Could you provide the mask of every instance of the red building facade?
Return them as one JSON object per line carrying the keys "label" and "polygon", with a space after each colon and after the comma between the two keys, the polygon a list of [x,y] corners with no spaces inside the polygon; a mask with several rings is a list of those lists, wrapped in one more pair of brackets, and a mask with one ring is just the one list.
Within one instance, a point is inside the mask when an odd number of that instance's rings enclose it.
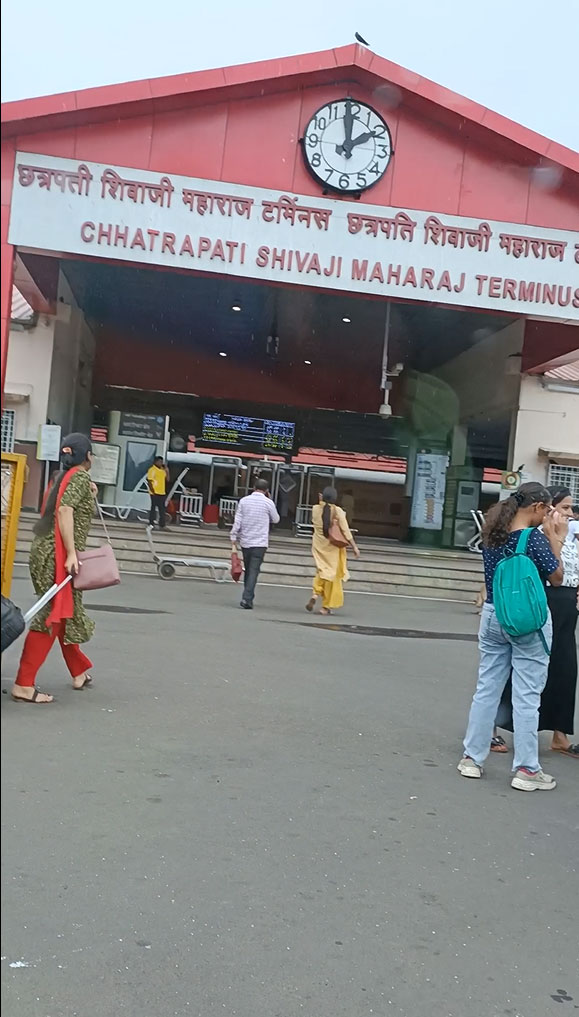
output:
{"label": "red building facade", "polygon": [[[35,310],[54,311],[58,270],[54,255],[117,261],[177,270],[166,235],[155,237],[156,250],[146,250],[153,238],[145,237],[134,245],[136,219],[129,240],[108,233],[109,220],[102,226],[92,213],[78,221],[79,246],[47,247],[43,241],[43,215],[38,216],[38,241],[29,223],[25,230],[14,212],[15,164],[47,167],[72,173],[84,164],[94,177],[108,167],[118,174],[123,166],[147,174],[144,184],[166,179],[176,188],[174,177],[236,185],[240,188],[263,188],[274,204],[282,197],[300,196],[301,207],[336,210],[334,216],[356,215],[363,202],[366,214],[381,218],[402,210],[422,227],[420,213],[435,215],[442,226],[473,229],[488,222],[509,225],[509,235],[548,237],[548,231],[565,231],[564,258],[524,254],[511,258],[514,279],[484,267],[475,275],[483,309],[534,319],[526,325],[523,362],[527,371],[577,358],[579,308],[579,192],[579,155],[360,47],[348,47],[293,58],[106,87],[5,104],[2,109],[2,379],[4,375],[13,280]],[[393,153],[386,173],[360,199],[326,194],[307,170],[300,141],[314,111],[347,95],[377,111],[389,125]],[[466,295],[462,304],[460,274],[444,279],[445,262],[436,246],[437,275],[425,280],[417,263],[414,282],[405,265],[396,293],[386,287],[392,264],[389,251],[374,244],[366,265],[344,248],[348,267],[335,289],[345,293],[359,286],[366,295],[446,304],[473,307]],[[227,248],[212,266],[197,259],[186,271],[227,272],[232,279],[245,276],[233,263],[226,267]],[[114,383],[124,384],[123,336],[111,336],[118,354]],[[303,284],[320,289],[320,275],[331,264],[320,255],[320,271],[315,267]],[[163,380],[163,387],[173,387],[183,368],[177,359]],[[38,177],[19,197],[20,207],[27,197],[43,187]],[[260,279],[257,255],[252,273],[244,278]],[[151,381],[141,363],[139,385]],[[284,283],[283,275],[273,276],[268,262],[269,281]],[[340,258],[340,242],[325,253]],[[424,244],[418,234],[416,251],[422,257]],[[172,241],[179,251],[185,241],[181,235]],[[79,182],[75,200],[83,202]],[[321,279],[330,291],[335,281]],[[131,362],[131,348],[126,349],[125,362]],[[208,391],[218,383],[207,377]],[[261,222],[260,240],[268,233]],[[529,271],[521,277],[522,260]],[[169,238],[178,232],[168,226]]]}

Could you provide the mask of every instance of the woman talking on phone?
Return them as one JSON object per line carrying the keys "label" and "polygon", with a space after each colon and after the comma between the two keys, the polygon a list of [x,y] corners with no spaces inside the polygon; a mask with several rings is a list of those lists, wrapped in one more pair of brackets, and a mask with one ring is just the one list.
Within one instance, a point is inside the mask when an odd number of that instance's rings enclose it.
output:
{"label": "woman talking on phone", "polygon": [[[74,433],[64,439],[61,450],[61,468],[55,475],[45,498],[40,518],[34,527],[35,535],[30,554],[29,566],[35,591],[39,596],[48,591],[54,583],[78,572],[77,551],[85,550],[93,514],[95,488],[89,478],[92,456],[90,440],[84,434]],[[43,705],[53,703],[53,697],[35,688],[36,676],[57,637],[75,690],[81,690],[91,681],[88,670],[92,665],[78,645],[91,639],[95,626],[85,613],[81,592],[73,589],[69,582],[34,619],[24,644],[17,677],[12,689],[13,701]]]}
{"label": "woman talking on phone", "polygon": [[494,603],[494,579],[498,568],[504,569],[517,553],[523,554],[533,562],[538,586],[549,581],[553,587],[561,586],[564,574],[561,555],[568,524],[550,512],[552,497],[550,491],[538,483],[525,483],[507,499],[494,505],[488,512],[483,530],[483,556],[487,597],[482,611],[479,634],[479,673],[464,742],[464,755],[457,767],[461,775],[468,778],[481,778],[483,765],[490,750],[492,735],[500,699],[512,669],[514,740],[515,745],[512,787],[521,791],[553,790],[557,782],[540,768],[538,753],[538,727],[540,698],[547,679],[552,628],[544,596],[546,620],[541,628],[523,635],[510,635],[499,622]]}

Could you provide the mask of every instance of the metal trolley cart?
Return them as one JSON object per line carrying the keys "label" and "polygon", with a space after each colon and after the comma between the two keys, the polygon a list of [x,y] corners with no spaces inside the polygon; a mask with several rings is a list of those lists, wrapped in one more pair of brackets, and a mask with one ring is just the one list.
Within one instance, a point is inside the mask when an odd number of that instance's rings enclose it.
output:
{"label": "metal trolley cart", "polygon": [[159,554],[154,545],[151,527],[147,527],[147,537],[153,559],[157,566],[157,573],[164,580],[172,579],[175,575],[177,566],[205,568],[209,570],[212,579],[221,583],[227,580],[230,568],[230,560],[213,560],[205,558]]}

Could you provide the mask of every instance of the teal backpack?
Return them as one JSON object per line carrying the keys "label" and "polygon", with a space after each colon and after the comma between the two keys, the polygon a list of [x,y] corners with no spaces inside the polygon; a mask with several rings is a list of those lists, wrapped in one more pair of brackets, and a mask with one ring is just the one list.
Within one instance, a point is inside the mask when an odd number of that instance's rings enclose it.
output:
{"label": "teal backpack", "polygon": [[508,635],[514,637],[527,635],[535,632],[539,632],[546,654],[551,653],[542,631],[549,614],[546,592],[535,563],[527,554],[527,546],[533,528],[527,528],[521,532],[515,551],[505,549],[505,555],[496,567],[493,583],[493,596],[496,615],[500,625]]}

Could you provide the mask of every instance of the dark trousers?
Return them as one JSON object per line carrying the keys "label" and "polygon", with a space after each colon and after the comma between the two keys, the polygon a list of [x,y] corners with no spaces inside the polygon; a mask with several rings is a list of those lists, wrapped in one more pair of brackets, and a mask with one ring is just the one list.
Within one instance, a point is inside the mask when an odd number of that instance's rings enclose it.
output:
{"label": "dark trousers", "polygon": [[577,605],[577,588],[563,587],[548,587],[547,593],[553,624],[553,640],[547,681],[541,700],[539,730],[557,730],[569,735],[573,733],[578,666],[575,633],[578,618]]}
{"label": "dark trousers", "polygon": [[[547,594],[553,627],[553,637],[547,681],[541,697],[538,730],[559,731],[569,735],[573,735],[576,690],[578,670],[575,632],[578,616],[576,602],[577,592],[576,588],[564,587],[547,587]],[[495,725],[509,731],[513,731],[512,714],[512,687],[510,677],[503,692]]]}
{"label": "dark trousers", "polygon": [[152,527],[155,523],[155,519],[157,512],[159,517],[159,522],[160,528],[165,528],[165,502],[166,496],[164,495],[151,494],[151,505],[149,517],[149,523]]}
{"label": "dark trousers", "polygon": [[251,547],[242,549],[244,564],[244,584],[243,601],[252,607],[253,604],[256,585],[267,548],[265,547]]}

